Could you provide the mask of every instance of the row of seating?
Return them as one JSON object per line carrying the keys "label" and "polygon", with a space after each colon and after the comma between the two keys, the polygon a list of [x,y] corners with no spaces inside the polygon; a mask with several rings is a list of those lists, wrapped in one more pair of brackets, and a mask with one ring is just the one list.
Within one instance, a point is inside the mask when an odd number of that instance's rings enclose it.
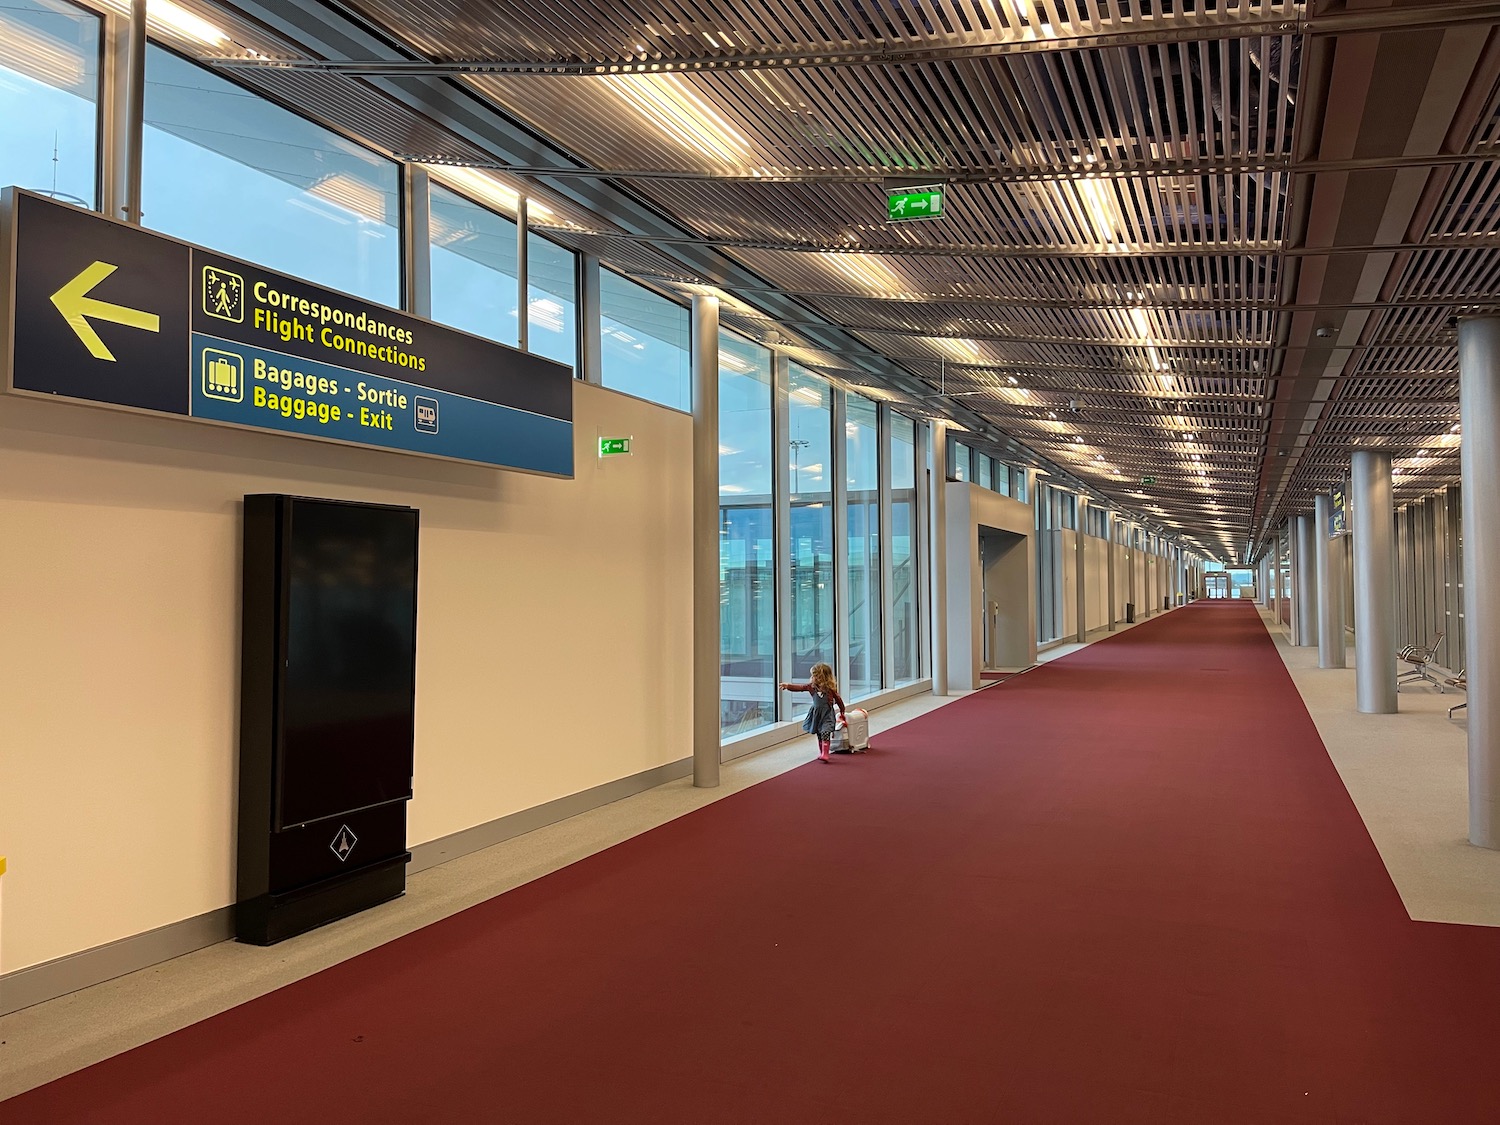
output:
{"label": "row of seating", "polygon": [[[1432,675],[1436,653],[1445,635],[1444,631],[1438,630],[1429,646],[1407,645],[1398,654],[1398,659],[1410,666],[1408,670],[1399,674],[1397,686],[1398,692],[1402,683],[1419,679],[1432,683],[1442,694],[1447,686],[1463,691],[1467,689],[1466,668],[1460,669],[1456,675],[1437,679]],[[1458,711],[1466,709],[1467,703],[1461,703],[1449,709],[1448,714],[1449,719]]]}

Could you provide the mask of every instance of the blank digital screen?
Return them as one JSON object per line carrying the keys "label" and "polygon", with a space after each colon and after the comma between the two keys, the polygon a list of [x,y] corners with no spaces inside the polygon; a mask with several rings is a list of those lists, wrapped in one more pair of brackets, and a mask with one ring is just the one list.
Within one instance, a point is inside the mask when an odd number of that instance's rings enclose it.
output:
{"label": "blank digital screen", "polygon": [[283,736],[278,773],[278,826],[283,828],[410,796],[413,750],[417,539],[416,511],[294,499],[292,503],[286,558],[288,568],[287,657],[281,708]]}

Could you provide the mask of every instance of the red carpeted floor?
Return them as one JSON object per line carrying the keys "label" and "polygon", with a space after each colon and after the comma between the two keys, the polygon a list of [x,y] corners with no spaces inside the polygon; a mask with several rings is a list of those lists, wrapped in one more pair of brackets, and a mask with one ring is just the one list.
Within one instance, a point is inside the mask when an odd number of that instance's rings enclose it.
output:
{"label": "red carpeted floor", "polygon": [[1493,1036],[1500,1023],[1500,931],[1410,922],[1252,606],[1229,602],[1193,605],[880,736],[869,754],[808,765],[310,979],[0,1106],[5,1125],[225,1123],[886,1123],[1488,1123],[1500,1120],[1500,1077]]}

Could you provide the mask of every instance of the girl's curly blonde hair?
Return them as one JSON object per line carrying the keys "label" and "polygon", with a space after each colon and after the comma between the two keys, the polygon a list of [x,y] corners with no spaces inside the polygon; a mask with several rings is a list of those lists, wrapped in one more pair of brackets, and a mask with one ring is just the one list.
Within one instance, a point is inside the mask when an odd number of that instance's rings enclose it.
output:
{"label": "girl's curly blonde hair", "polygon": [[814,687],[821,691],[838,691],[837,683],[830,665],[821,661],[811,667],[810,674],[810,680]]}

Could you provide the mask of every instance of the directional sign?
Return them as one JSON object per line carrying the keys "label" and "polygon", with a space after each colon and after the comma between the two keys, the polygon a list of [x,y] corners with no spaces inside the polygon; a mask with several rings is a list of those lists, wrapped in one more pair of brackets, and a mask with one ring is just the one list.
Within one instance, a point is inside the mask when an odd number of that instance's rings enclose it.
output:
{"label": "directional sign", "polygon": [[1143,476],[1140,483],[1144,486],[1150,486],[1155,484],[1156,478],[1153,476]]}
{"label": "directional sign", "polygon": [[610,438],[600,437],[599,442],[599,453],[601,457],[614,455],[631,454],[631,439],[627,437],[623,438]]}
{"label": "directional sign", "polygon": [[892,190],[888,191],[888,221],[893,222],[920,219],[932,219],[942,216],[944,201],[944,189],[940,184],[921,187]]}
{"label": "directional sign", "polygon": [[1346,486],[1341,484],[1334,487],[1331,494],[1331,502],[1327,534],[1329,538],[1334,538],[1350,533],[1348,495]]}
{"label": "directional sign", "polygon": [[572,376],[563,365],[15,189],[7,189],[0,206],[9,260],[0,277],[0,364],[7,390],[165,413],[319,439],[470,461],[561,476],[573,475]]}

